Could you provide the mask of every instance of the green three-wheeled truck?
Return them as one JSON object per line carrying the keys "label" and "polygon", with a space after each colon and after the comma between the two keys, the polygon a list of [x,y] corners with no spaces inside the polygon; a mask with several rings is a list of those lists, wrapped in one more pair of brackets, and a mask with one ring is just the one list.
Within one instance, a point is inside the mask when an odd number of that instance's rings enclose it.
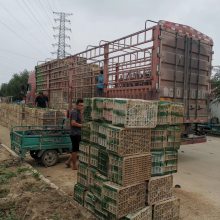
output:
{"label": "green three-wheeled truck", "polygon": [[52,166],[56,163],[58,159],[58,155],[65,152],[70,152],[71,148],[71,141],[69,135],[69,130],[63,128],[63,126],[18,126],[11,129],[11,146],[12,150],[16,152],[23,160],[29,151],[31,157],[35,159],[36,161],[41,162],[44,166],[49,167],[47,166]]}

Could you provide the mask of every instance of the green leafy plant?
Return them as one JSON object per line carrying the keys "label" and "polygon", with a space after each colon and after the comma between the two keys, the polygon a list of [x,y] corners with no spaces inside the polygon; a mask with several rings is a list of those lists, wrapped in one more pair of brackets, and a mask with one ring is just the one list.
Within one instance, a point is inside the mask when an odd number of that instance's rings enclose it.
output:
{"label": "green leafy plant", "polygon": [[33,172],[32,175],[36,180],[40,180],[40,174],[37,172]]}
{"label": "green leafy plant", "polygon": [[61,219],[60,214],[55,213],[51,218],[53,220],[60,220]]}
{"label": "green leafy plant", "polygon": [[33,172],[31,168],[27,167],[21,167],[17,168],[17,173],[19,174],[27,172]]}
{"label": "green leafy plant", "polygon": [[4,170],[0,170],[0,184],[3,184],[8,183],[9,179],[13,178],[11,177],[16,177],[16,173],[9,171]]}
{"label": "green leafy plant", "polygon": [[220,102],[220,66],[216,66],[216,67],[212,69],[215,70],[213,75],[211,79],[211,95],[215,102]]}
{"label": "green leafy plant", "polygon": [[15,211],[12,209],[7,212],[6,211],[4,212],[0,210],[0,219],[3,220],[22,220],[20,218],[16,217]]}
{"label": "green leafy plant", "polygon": [[24,95],[27,85],[28,81],[28,77],[29,75],[27,70],[25,70],[22,72],[14,74],[10,81],[8,83],[4,83],[0,85],[0,96],[12,96],[13,98],[13,100],[22,100],[22,98]]}
{"label": "green leafy plant", "polygon": [[4,198],[9,194],[10,190],[6,188],[2,188],[1,190],[0,188],[0,198]]}

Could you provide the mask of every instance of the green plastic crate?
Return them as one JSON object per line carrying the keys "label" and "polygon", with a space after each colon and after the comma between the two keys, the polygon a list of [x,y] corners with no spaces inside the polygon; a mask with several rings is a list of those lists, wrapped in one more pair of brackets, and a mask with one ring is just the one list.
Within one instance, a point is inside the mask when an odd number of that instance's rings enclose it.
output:
{"label": "green plastic crate", "polygon": [[84,198],[86,190],[85,186],[82,185],[78,183],[76,185],[75,183],[74,190],[74,200],[76,201],[83,206],[84,204]]}
{"label": "green plastic crate", "polygon": [[101,174],[107,177],[108,176],[109,162],[109,156],[107,151],[102,149],[99,149],[98,160],[98,169]]}

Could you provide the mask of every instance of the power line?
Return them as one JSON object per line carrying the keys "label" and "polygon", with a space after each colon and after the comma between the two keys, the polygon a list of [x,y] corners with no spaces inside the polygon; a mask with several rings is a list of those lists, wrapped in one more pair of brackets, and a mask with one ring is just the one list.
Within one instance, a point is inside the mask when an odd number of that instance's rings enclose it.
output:
{"label": "power line", "polygon": [[12,62],[16,68],[21,64],[23,63],[19,62],[19,60],[15,58],[14,59],[10,57],[2,56],[0,54],[0,57],[2,61],[0,65],[0,66],[4,65],[8,65],[7,71],[8,69],[10,71],[12,68]]}
{"label": "power line", "polygon": [[44,34],[45,32],[45,36],[46,34],[49,39],[52,38],[48,35],[47,31],[45,31],[44,27],[43,27],[33,12],[31,8],[26,2],[27,1],[23,0],[24,5],[28,8],[28,10],[35,20],[39,25],[42,29],[43,31]]}
{"label": "power line", "polygon": [[15,19],[16,19],[16,20],[19,24],[21,26],[25,29],[26,27],[21,23],[19,21],[6,7],[1,3],[0,2],[1,7],[12,17]]}
{"label": "power line", "polygon": [[56,10],[57,11],[61,10],[60,9],[58,2],[59,1],[52,1],[54,2],[54,6]]}
{"label": "power line", "polygon": [[[0,65],[4,65],[7,66],[11,68],[12,66],[11,67],[11,62],[5,61],[3,63],[2,61]],[[9,59],[7,57],[0,55],[0,57],[4,59],[5,57],[8,61]]]}
{"label": "power line", "polygon": [[48,2],[49,7],[52,12],[55,11],[59,11],[55,4],[55,0],[52,0],[52,5],[50,1],[51,0],[46,0],[47,4]]}
{"label": "power line", "polygon": [[[24,29],[28,29],[18,20],[19,19],[15,17],[5,6],[0,3],[2,8],[13,18],[14,18],[14,20]],[[30,31],[29,34],[31,34],[33,38],[37,41],[42,43],[42,41],[40,41],[40,40],[35,37],[37,36],[33,35]]]}
{"label": "power line", "polygon": [[[28,9],[26,7],[25,8],[23,4],[20,4],[22,3],[18,0],[17,2],[18,4],[25,13],[24,14],[28,16],[28,19],[29,17],[31,21],[32,20],[35,24],[36,22],[32,16],[29,15],[31,15]],[[41,29],[39,30],[44,34],[45,34]],[[42,39],[44,39],[42,35],[38,35],[42,37]]]}
{"label": "power line", "polygon": [[47,11],[45,7],[43,5],[41,1],[42,0],[38,0],[38,2],[39,2],[41,7],[45,13],[46,17],[47,15],[48,20],[53,27],[53,22],[51,20],[50,16],[49,16]]}
{"label": "power line", "polygon": [[[28,41],[21,36],[17,33],[11,28],[6,24],[0,20],[0,22],[4,27],[5,25],[5,29],[6,28],[18,37],[22,40],[28,44],[32,47],[33,47],[33,44]],[[38,48],[35,46],[37,50],[41,51],[38,49],[40,48]]]}
{"label": "power line", "polygon": [[[15,70],[12,71],[12,67],[14,67],[13,69],[17,68],[16,69],[19,67],[16,67],[17,65],[12,66],[12,64],[11,66],[12,62],[21,64],[21,62],[19,63],[19,60],[17,59],[11,59],[11,56],[10,58],[5,56],[0,55],[2,61],[4,58],[4,60],[5,61],[1,62],[0,67],[0,72],[3,72],[2,68],[7,69],[3,71],[5,72],[7,70],[7,72],[15,72]],[[27,69],[27,67],[24,67],[24,69]]]}
{"label": "power line", "polygon": [[[24,9],[25,15],[27,15],[29,19],[30,17],[30,21],[31,20],[35,23],[36,22],[33,17],[34,16],[30,16],[31,15],[29,11],[26,7],[27,6],[23,7],[25,6],[20,3],[22,2],[17,1],[17,2],[21,8],[23,11]],[[42,31],[42,30],[41,29],[41,31]]]}
{"label": "power line", "polygon": [[52,6],[50,5],[50,1],[48,0],[46,0],[47,4],[49,7],[48,9],[52,11],[50,12],[53,12]]}
{"label": "power line", "polygon": [[5,52],[15,56],[17,56],[21,57],[21,56],[28,59],[36,60],[37,59],[29,56],[24,55],[20,53],[15,52],[8,50],[0,48],[1,51],[5,51]]}

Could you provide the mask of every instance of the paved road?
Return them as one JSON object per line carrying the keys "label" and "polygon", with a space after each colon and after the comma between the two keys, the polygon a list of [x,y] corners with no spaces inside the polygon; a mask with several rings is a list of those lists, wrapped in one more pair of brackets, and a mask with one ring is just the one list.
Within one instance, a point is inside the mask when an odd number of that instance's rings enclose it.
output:
{"label": "paved road", "polygon": [[175,176],[175,182],[181,185],[183,189],[192,192],[199,193],[212,200],[220,207],[220,138],[214,137],[208,137],[206,143],[187,145],[181,146],[179,153],[179,172]]}

